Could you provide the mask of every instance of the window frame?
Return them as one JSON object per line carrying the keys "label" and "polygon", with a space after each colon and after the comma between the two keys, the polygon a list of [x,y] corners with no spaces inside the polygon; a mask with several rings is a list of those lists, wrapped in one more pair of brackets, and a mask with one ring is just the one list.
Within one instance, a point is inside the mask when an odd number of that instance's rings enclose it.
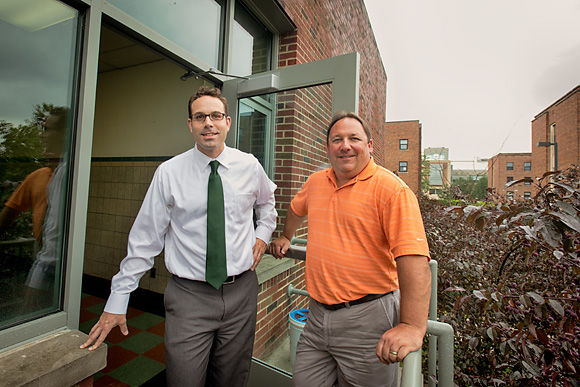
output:
{"label": "window frame", "polygon": [[510,171],[514,170],[514,163],[512,162],[506,162],[506,170]]}
{"label": "window frame", "polygon": [[398,171],[401,173],[408,173],[408,162],[406,161],[399,161],[399,166]]}
{"label": "window frame", "polygon": [[409,146],[408,139],[399,139],[399,150],[408,150],[409,148]]}

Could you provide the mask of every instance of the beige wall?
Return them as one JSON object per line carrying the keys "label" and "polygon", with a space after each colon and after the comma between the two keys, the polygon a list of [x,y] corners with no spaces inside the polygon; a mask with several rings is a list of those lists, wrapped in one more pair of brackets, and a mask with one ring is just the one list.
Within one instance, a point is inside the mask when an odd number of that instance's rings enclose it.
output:
{"label": "beige wall", "polygon": [[187,124],[187,103],[190,97],[204,81],[193,78],[183,81],[179,78],[186,71],[166,60],[99,74],[98,81],[92,157],[173,156],[190,148],[195,144]]}

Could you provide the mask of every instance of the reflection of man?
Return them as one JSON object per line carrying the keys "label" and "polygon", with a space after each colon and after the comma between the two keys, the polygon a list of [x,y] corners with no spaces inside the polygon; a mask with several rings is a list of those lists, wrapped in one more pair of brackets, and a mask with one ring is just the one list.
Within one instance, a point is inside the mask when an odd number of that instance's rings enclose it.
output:
{"label": "reflection of man", "polygon": [[32,209],[33,219],[33,233],[36,240],[40,243],[42,228],[47,206],[47,190],[49,183],[54,171],[60,162],[65,145],[65,134],[67,115],[67,108],[55,108],[45,120],[43,126],[43,131],[41,135],[44,143],[44,156],[47,160],[47,167],[41,168],[29,174],[7,201],[4,207],[0,213],[0,236],[13,223],[22,212]]}
{"label": "reflection of man", "polygon": [[396,386],[398,379],[398,363],[410,352],[420,348],[426,329],[430,291],[429,253],[422,221],[416,198],[409,188],[392,173],[376,165],[370,154],[373,148],[370,132],[365,122],[356,114],[341,112],[334,117],[327,131],[327,151],[332,168],[312,174],[292,201],[287,215],[282,236],[271,243],[270,252],[279,259],[285,255],[295,231],[307,216],[308,222],[308,241],[306,265],[306,286],[311,298],[307,323],[297,345],[297,353],[293,379],[296,386],[354,386]]}
{"label": "reflection of man", "polygon": [[[159,165],[129,236],[127,257],[122,261],[120,272],[113,277],[111,294],[100,319],[92,329],[82,349],[92,344],[89,350],[98,348],[112,328],[118,325],[123,333],[128,334],[125,314],[130,294],[137,286],[139,279],[153,264],[153,258],[165,248],[165,264],[173,276],[165,291],[166,326],[165,341],[168,385],[174,386],[245,386],[249,376],[256,320],[258,284],[255,268],[261,259],[275,226],[276,216],[274,197],[275,186],[268,178],[256,157],[228,147],[224,144],[230,125],[227,102],[218,89],[203,87],[190,99],[188,124],[196,142],[194,148]],[[211,273],[212,252],[224,248],[223,267],[227,272],[215,277]],[[213,237],[224,233],[213,221],[223,220],[225,215],[225,246],[217,247]],[[223,198],[223,211],[218,215],[208,215],[209,207],[218,202]],[[218,174],[223,192],[213,194]],[[255,208],[257,221],[254,229],[253,214]]]}
{"label": "reflection of man", "polygon": [[61,107],[51,109],[50,115],[44,120],[42,136],[45,148],[44,155],[47,160],[47,167],[41,168],[29,174],[8,200],[0,213],[0,234],[6,230],[17,218],[21,212],[32,209],[33,217],[33,232],[37,243],[35,259],[25,283],[27,287],[25,298],[26,307],[28,311],[50,306],[53,299],[53,291],[56,265],[60,255],[58,250],[59,246],[58,242],[61,229],[61,205],[65,166],[61,163],[65,145],[68,109]]}

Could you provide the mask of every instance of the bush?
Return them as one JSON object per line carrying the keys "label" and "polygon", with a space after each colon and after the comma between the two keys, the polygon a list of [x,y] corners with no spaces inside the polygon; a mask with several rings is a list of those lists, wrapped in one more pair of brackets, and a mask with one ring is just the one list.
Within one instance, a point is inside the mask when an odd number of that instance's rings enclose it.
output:
{"label": "bush", "polygon": [[539,192],[533,200],[522,202],[500,202],[495,205],[463,205],[447,207],[435,202],[422,199],[421,204],[432,256],[439,264],[439,319],[450,324],[455,328],[455,383],[466,386],[501,385],[580,386],[580,327],[578,320],[580,297],[580,168],[575,167],[555,174],[548,174],[534,182]]}

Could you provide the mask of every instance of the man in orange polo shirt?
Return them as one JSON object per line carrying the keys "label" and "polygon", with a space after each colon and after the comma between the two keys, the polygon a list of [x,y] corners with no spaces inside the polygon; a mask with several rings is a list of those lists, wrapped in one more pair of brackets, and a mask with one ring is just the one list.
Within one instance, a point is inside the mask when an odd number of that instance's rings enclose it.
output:
{"label": "man in orange polo shirt", "polygon": [[270,252],[277,258],[284,257],[294,233],[304,220],[308,218],[308,242],[306,264],[306,287],[311,298],[307,322],[298,344],[293,380],[297,386],[396,386],[398,381],[398,364],[407,354],[420,348],[426,331],[431,285],[428,245],[416,197],[406,184],[391,172],[375,164],[371,155],[373,147],[370,131],[366,123],[357,114],[341,112],[333,117],[327,132],[327,151],[332,168],[312,174],[292,202],[287,214],[282,235],[270,244]]}

